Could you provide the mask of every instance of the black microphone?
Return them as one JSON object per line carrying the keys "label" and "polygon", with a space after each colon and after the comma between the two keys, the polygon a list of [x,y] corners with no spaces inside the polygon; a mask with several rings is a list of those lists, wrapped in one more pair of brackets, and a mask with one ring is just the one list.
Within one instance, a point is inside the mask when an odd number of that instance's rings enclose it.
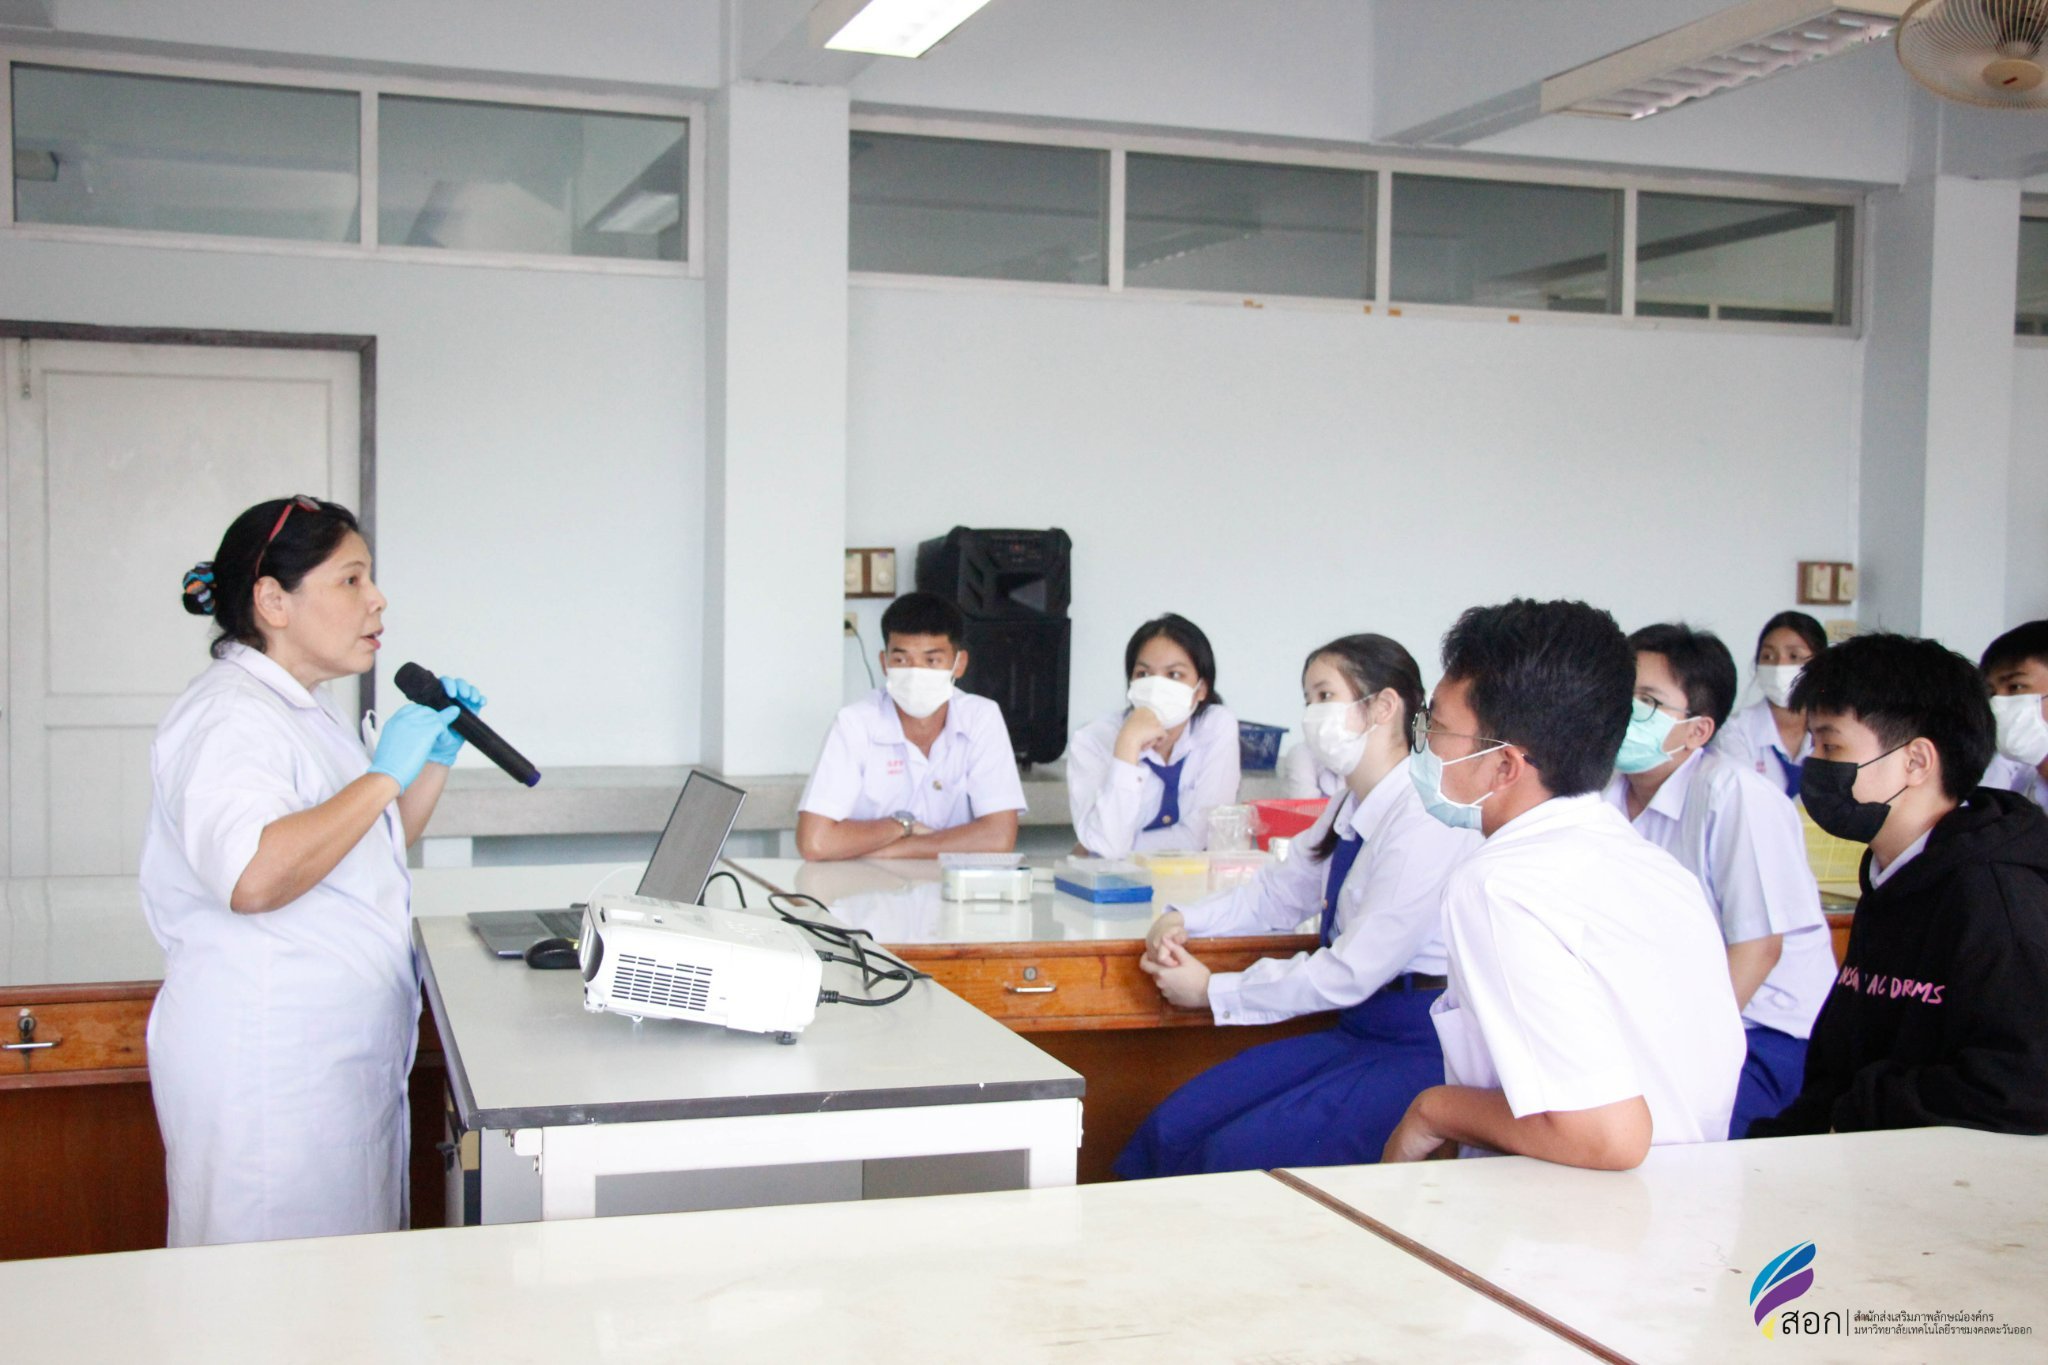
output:
{"label": "black microphone", "polygon": [[414,662],[407,662],[396,671],[395,682],[401,692],[413,702],[439,711],[455,704],[459,711],[450,727],[515,780],[531,788],[539,782],[541,774],[531,763],[474,713],[450,696],[435,674]]}

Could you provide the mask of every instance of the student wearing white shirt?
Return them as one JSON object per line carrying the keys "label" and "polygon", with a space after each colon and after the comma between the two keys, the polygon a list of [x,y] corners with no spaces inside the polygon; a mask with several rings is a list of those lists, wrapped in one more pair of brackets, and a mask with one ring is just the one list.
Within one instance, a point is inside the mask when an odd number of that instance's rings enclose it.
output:
{"label": "student wearing white shirt", "polygon": [[893,601],[882,617],[884,686],[838,712],[800,801],[796,839],[800,856],[810,860],[933,857],[945,851],[1008,851],[1014,848],[1024,800],[1014,750],[998,704],[955,689],[969,662],[962,644],[966,624],[957,606],[934,594],[914,591]]}
{"label": "student wearing white shirt", "polygon": [[[1190,905],[1171,907],[1153,924],[1142,966],[1173,1005],[1210,1011],[1218,1024],[1264,1024],[1319,1011],[1341,1010],[1337,1027],[1252,1048],[1181,1086],[1148,1118],[1116,1162],[1122,1178],[1373,1162],[1413,1096],[1443,1078],[1443,1058],[1428,1011],[1444,987],[1445,960],[1439,929],[1442,886],[1452,867],[1480,843],[1477,835],[1450,829],[1428,816],[1407,773],[1409,721],[1423,703],[1419,671],[1409,651],[1384,636],[1360,634],[1334,641],[1310,655],[1304,666],[1305,731],[1319,766],[1342,775],[1346,787],[1282,862],[1267,866],[1253,881]],[[1313,953],[1260,961],[1243,972],[1211,973],[1189,939],[1284,932],[1312,917],[1318,919],[1322,946]]]}
{"label": "student wearing white shirt", "polygon": [[[256,504],[231,523],[214,558],[185,575],[184,609],[214,618],[213,664],[193,680],[162,721],[151,747],[152,798],[138,872],[142,910],[165,955],[165,976],[146,1029],[149,1078],[166,1154],[171,1247],[399,1230],[407,1211],[407,1086],[421,1004],[413,951],[407,847],[423,833],[463,740],[448,728],[458,711],[405,704],[384,720],[373,754],[322,684],[373,668],[387,602],[372,580],[370,551],[351,512],[336,504],[300,497]],[[451,695],[476,710],[484,699],[462,679],[442,679]]]}
{"label": "student wearing white shirt", "polygon": [[1996,726],[1997,751],[1979,784],[2025,795],[2037,805],[2048,806],[2048,621],[2031,621],[2004,633],[1985,650],[1979,666],[1991,693],[1991,705]]}
{"label": "student wearing white shirt", "polygon": [[1067,782],[1072,820],[1080,846],[1096,856],[1125,857],[1136,851],[1199,850],[1206,847],[1210,810],[1236,801],[1240,775],[1238,723],[1215,690],[1215,660],[1208,638],[1191,621],[1170,613],[1145,623],[1132,635],[1125,652],[1128,707],[1090,723],[1072,736],[1067,757]]}
{"label": "student wearing white shirt", "polygon": [[1642,627],[1628,638],[1636,653],[1635,707],[1606,796],[1648,840],[1671,853],[1698,878],[1719,920],[1736,999],[1744,1015],[1747,1053],[1728,1136],[1743,1137],[1752,1118],[1776,1114],[1798,1094],[1812,1024],[1834,983],[1836,965],[1797,811],[1769,781],[1705,749],[1730,709],[1738,682],[1733,658],[1718,637],[1676,623]]}
{"label": "student wearing white shirt", "polygon": [[1791,692],[1802,668],[1829,648],[1825,631],[1815,617],[1796,611],[1784,611],[1768,620],[1759,635],[1755,659],[1755,678],[1763,699],[1734,713],[1718,732],[1712,748],[1729,762],[1748,768],[1771,782],[1789,797],[1798,798],[1801,766],[1813,747],[1803,714],[1790,705]]}
{"label": "student wearing white shirt", "polygon": [[1383,1160],[1416,1160],[1444,1153],[1454,1144],[1593,1168],[1626,1169],[1639,1165],[1652,1144],[1724,1140],[1744,1055],[1743,1030],[1716,921],[1698,881],[1669,854],[1638,836],[1601,794],[1628,725],[1635,672],[1633,652],[1610,616],[1583,603],[1519,601],[1466,611],[1444,639],[1444,677],[1417,724],[1411,772],[1429,812],[1451,825],[1482,830],[1487,843],[1451,873],[1443,903],[1450,986],[1434,1008],[1448,1082],[1419,1094],[1386,1146]]}

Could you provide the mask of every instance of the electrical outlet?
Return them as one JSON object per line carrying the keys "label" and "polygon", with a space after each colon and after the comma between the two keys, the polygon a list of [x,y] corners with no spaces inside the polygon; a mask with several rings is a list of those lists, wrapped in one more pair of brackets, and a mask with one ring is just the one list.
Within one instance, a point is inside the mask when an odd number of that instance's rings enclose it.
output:
{"label": "electrical outlet", "polygon": [[845,612],[842,621],[843,634],[848,637],[857,637],[858,631],[856,618],[853,612]]}

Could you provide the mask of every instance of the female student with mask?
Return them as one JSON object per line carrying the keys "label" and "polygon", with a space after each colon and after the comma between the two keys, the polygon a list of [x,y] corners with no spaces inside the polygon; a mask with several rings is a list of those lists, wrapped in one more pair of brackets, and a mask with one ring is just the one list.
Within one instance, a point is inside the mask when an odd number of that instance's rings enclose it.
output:
{"label": "female student with mask", "polygon": [[1795,798],[1799,795],[1801,766],[1812,747],[1803,713],[1790,706],[1791,691],[1805,665],[1829,648],[1825,631],[1814,617],[1797,611],[1784,611],[1768,620],[1760,633],[1755,658],[1755,677],[1763,699],[1733,714],[1712,745],[1724,760],[1749,768]]}
{"label": "female student with mask", "polygon": [[[185,576],[184,607],[215,619],[214,662],[189,685],[159,726],[151,751],[153,797],[139,866],[142,907],[167,963],[146,1032],[150,1080],[166,1151],[170,1246],[397,1230],[406,1216],[407,1088],[420,1005],[413,953],[407,846],[422,835],[462,741],[449,727],[458,710],[405,705],[384,720],[373,755],[321,684],[373,668],[387,602],[371,578],[370,552],[352,514],[340,505],[302,497],[256,504],[230,524],[214,557]],[[450,694],[474,710],[484,702],[462,679],[442,679]]]}
{"label": "female student with mask", "polygon": [[1210,810],[1236,800],[1240,775],[1238,722],[1215,691],[1215,656],[1206,635],[1190,621],[1171,612],[1141,625],[1126,645],[1124,669],[1129,684],[1126,709],[1097,719],[1072,735],[1066,762],[1071,818],[1080,845],[1091,854],[1123,858],[1136,851],[1205,849]]}
{"label": "female student with mask", "polygon": [[[1323,1010],[1342,1010],[1337,1027],[1256,1047],[1188,1082],[1154,1112],[1119,1158],[1116,1171],[1125,1178],[1375,1161],[1413,1096],[1444,1078],[1442,1053],[1428,1012],[1446,984],[1439,906],[1446,876],[1481,840],[1474,832],[1451,829],[1427,814],[1408,772],[1410,724],[1423,699],[1419,670],[1407,650],[1386,637],[1363,633],[1334,641],[1311,654],[1304,666],[1305,730],[1318,763],[1342,776],[1345,786],[1285,861],[1266,867],[1254,881],[1183,908],[1171,908],[1153,925],[1143,966],[1174,1005],[1211,1010],[1218,1024],[1262,1024]],[[1187,944],[1190,937],[1282,932],[1319,914],[1322,947],[1312,953],[1261,961],[1242,973],[1211,973]]]}

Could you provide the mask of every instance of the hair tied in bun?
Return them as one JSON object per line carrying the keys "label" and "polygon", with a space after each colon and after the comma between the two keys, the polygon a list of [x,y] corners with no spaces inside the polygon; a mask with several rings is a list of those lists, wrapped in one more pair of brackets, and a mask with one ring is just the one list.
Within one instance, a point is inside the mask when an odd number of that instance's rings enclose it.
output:
{"label": "hair tied in bun", "polygon": [[213,616],[215,608],[213,589],[215,577],[212,561],[201,561],[184,575],[182,586],[182,602],[185,610],[192,615]]}

